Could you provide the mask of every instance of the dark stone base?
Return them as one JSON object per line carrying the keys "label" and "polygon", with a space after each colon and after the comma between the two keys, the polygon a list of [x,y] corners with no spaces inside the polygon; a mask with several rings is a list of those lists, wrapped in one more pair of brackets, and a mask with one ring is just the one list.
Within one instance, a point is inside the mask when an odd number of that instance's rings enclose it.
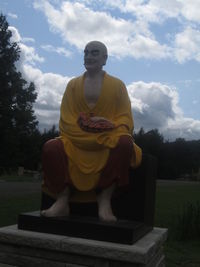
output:
{"label": "dark stone base", "polygon": [[58,217],[48,218],[40,216],[39,210],[34,212],[19,214],[18,223],[18,228],[24,230],[47,233],[62,235],[66,236],[77,237],[102,241],[114,242],[115,243],[130,244],[130,245],[134,243],[153,228],[142,223],[133,221],[122,220],[118,220],[117,222],[101,222],[98,218],[92,217],[74,216],[64,217]]}

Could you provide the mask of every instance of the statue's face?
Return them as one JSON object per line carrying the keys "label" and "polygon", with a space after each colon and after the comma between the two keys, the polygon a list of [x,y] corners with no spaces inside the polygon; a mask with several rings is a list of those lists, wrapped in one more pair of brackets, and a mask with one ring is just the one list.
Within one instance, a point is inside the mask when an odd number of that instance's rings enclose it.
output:
{"label": "statue's face", "polygon": [[84,52],[84,62],[85,68],[89,71],[98,71],[102,69],[103,65],[107,64],[106,63],[107,55],[107,51],[106,51],[104,46],[100,45],[102,44],[97,42],[93,41],[95,42],[90,42],[90,43],[86,45]]}

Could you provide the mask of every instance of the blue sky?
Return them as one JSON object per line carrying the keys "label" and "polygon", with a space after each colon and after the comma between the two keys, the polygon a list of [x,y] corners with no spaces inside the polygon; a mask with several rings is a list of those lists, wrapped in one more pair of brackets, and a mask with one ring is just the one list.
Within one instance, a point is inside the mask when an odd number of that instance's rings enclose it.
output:
{"label": "blue sky", "polygon": [[60,102],[67,83],[72,77],[77,76],[84,72],[83,59],[83,50],[86,43],[92,40],[99,40],[104,42],[108,48],[109,58],[105,68],[107,72],[123,80],[127,87],[131,101],[135,122],[136,132],[141,126],[146,130],[158,128],[165,138],[171,140],[181,137],[189,140],[194,139],[200,139],[200,32],[200,0],[194,0],[148,0],[92,0],[73,1],[55,0],[0,0],[0,11],[6,16],[13,34],[13,41],[17,41],[21,49],[21,56],[17,66],[27,81],[34,81],[38,94],[35,110],[41,129],[48,128],[53,124],[58,124]]}

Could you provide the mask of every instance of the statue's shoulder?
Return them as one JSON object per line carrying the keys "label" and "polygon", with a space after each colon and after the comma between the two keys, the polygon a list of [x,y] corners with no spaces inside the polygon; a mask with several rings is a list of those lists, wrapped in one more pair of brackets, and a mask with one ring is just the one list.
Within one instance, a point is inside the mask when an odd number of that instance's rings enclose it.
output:
{"label": "statue's shoulder", "polygon": [[125,86],[124,82],[118,78],[109,74],[106,73],[107,79],[109,82],[116,85],[120,88],[124,88]]}
{"label": "statue's shoulder", "polygon": [[79,75],[81,76],[74,77],[69,80],[67,84],[67,86],[65,92],[69,94],[71,91],[71,93],[76,91],[79,90],[82,85],[82,83],[83,75]]}
{"label": "statue's shoulder", "polygon": [[68,86],[72,86],[77,84],[81,82],[83,78],[83,75],[79,75],[81,76],[74,77],[69,80],[68,85]]}

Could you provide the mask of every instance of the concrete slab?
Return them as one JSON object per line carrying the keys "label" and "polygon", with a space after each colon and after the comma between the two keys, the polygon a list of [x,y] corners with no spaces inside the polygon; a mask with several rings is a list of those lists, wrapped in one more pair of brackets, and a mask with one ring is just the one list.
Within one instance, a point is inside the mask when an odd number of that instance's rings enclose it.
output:
{"label": "concrete slab", "polygon": [[[19,260],[20,254],[23,255],[25,262],[26,257],[29,261],[32,256],[36,262],[36,256],[41,259],[41,255],[44,255],[43,263],[50,262],[52,255],[56,258],[57,262],[66,261],[64,254],[69,260],[70,256],[73,264],[74,258],[72,257],[80,257],[78,262],[82,262],[85,258],[89,262],[93,262],[95,258],[99,260],[120,262],[128,265],[132,263],[132,266],[152,266],[151,262],[160,261],[163,255],[160,250],[167,238],[167,229],[155,228],[141,239],[132,245],[118,244],[113,243],[79,238],[67,237],[51,234],[33,232],[29,231],[19,230],[16,225],[0,228],[0,243],[1,253],[7,253],[11,255],[10,247],[12,247],[12,251]],[[0,255],[0,263],[3,256]],[[94,265],[82,265],[85,266],[96,266]],[[7,263],[4,258],[3,262]],[[59,266],[64,266],[61,263]]]}

